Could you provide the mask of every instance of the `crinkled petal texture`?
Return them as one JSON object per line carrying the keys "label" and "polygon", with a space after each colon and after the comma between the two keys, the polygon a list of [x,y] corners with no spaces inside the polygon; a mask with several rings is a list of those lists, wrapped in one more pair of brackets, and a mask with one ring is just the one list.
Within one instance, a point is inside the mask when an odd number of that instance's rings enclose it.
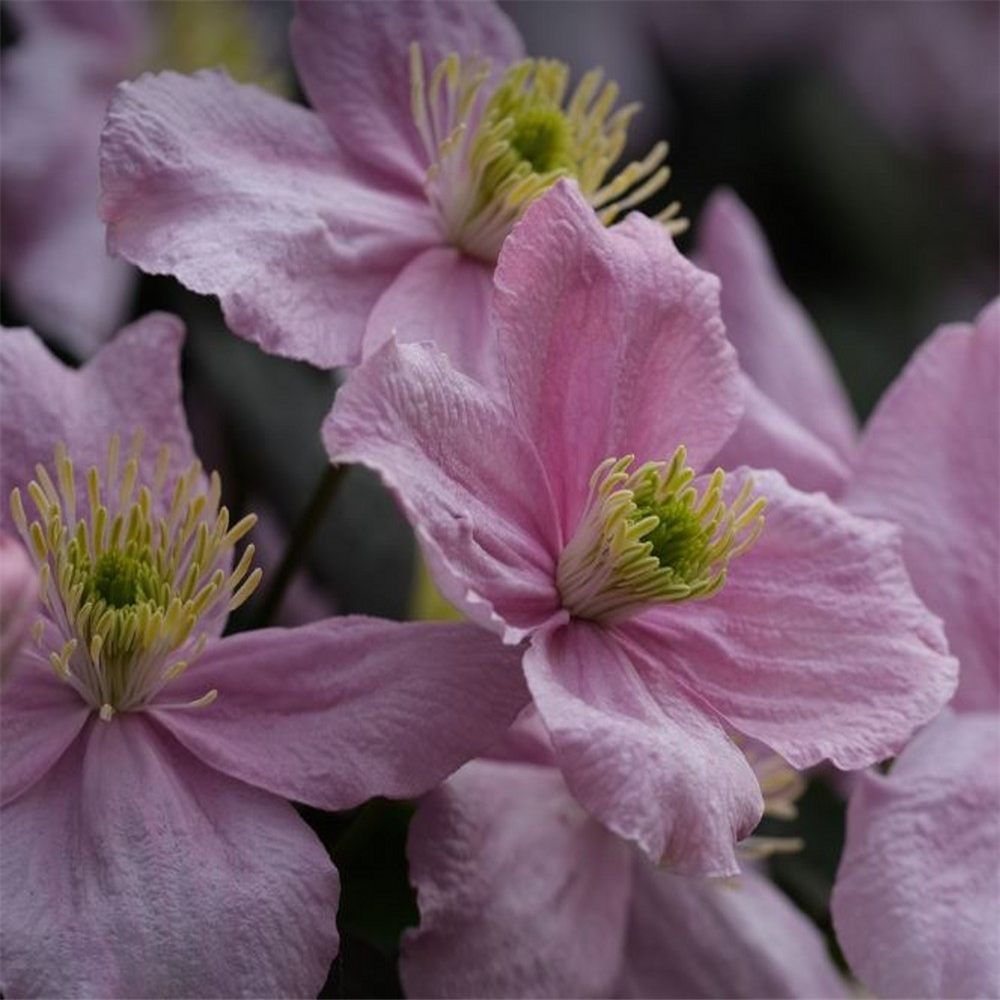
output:
{"label": "crinkled petal texture", "polygon": [[631,883],[630,847],[593,821],[568,794],[557,770],[523,763],[472,762],[422,802],[409,831],[408,850],[410,874],[417,891],[421,925],[404,936],[401,974],[407,995],[423,997],[568,997],[607,996],[620,963]]}
{"label": "crinkled petal texture", "polygon": [[424,198],[381,189],[351,170],[319,115],[251,87],[238,85],[220,72],[201,72],[189,77],[167,72],[120,85],[111,102],[101,140],[101,213],[108,226],[109,248],[149,272],[173,274],[194,291],[218,295],[230,328],[268,351],[325,367],[359,362],[366,320],[373,305],[402,267],[419,252],[441,240]]}
{"label": "crinkled petal texture", "polygon": [[715,998],[844,997],[849,995],[826,951],[824,940],[812,923],[766,877],[749,867],[736,882],[681,877],[654,869],[644,858],[635,858],[630,915],[621,973],[612,996],[626,998]]}
{"label": "crinkled petal texture", "polygon": [[888,775],[868,774],[858,785],[849,803],[847,839],[832,899],[832,912],[838,939],[855,972],[867,987],[883,997],[994,997],[1000,995],[1000,743],[1000,720],[995,713],[946,714],[922,731],[898,759]]}
{"label": "crinkled petal texture", "polygon": [[453,52],[464,58],[477,54],[490,58],[498,69],[523,56],[523,44],[513,25],[494,3],[472,3],[444,0],[409,2],[345,2],[334,4],[299,1],[290,34],[296,65],[311,102],[319,110],[340,146],[359,162],[366,174],[419,195],[428,163],[411,113],[410,44],[416,41],[421,47],[427,81],[438,63]]}
{"label": "crinkled petal texture", "polygon": [[572,793],[588,811],[621,836],[636,843],[652,860],[684,873],[731,876],[739,871],[734,842],[748,835],[760,819],[763,806],[758,783],[743,754],[736,748],[712,712],[688,694],[654,661],[637,649],[631,659],[613,633],[589,623],[576,621],[552,631],[535,635],[523,662],[534,701],[551,737],[557,760]]}
{"label": "crinkled petal texture", "polygon": [[[736,729],[768,745],[799,769],[827,758],[846,770],[863,767],[897,753],[917,727],[935,715],[954,691],[959,665],[948,654],[941,623],[916,597],[903,564],[898,529],[848,514],[821,494],[802,494],[792,489],[777,472],[753,473],[756,491],[768,499],[765,528],[753,548],[732,562],[724,588],[709,600],[657,607],[617,627],[623,645],[640,648],[679,684],[705,701]],[[748,472],[739,469],[727,476],[728,491],[737,491]]]}
{"label": "crinkled petal texture", "polygon": [[140,467],[142,474],[152,477],[158,445],[167,444],[171,451],[170,471],[177,476],[196,459],[183,407],[180,374],[180,358],[184,332],[182,322],[169,314],[153,313],[127,327],[82,369],[71,369],[55,358],[30,330],[4,330],[0,339],[0,429],[4,444],[0,460],[0,525],[12,531],[7,501],[14,486],[22,489],[35,477],[35,464],[42,463],[51,472],[56,443],[64,442],[79,476],[92,464],[103,472],[107,466],[108,444],[113,434],[119,434],[124,455],[136,427],[145,428],[147,444]]}
{"label": "crinkled petal texture", "polygon": [[696,258],[701,265],[720,277],[722,284],[722,315],[728,333],[737,350],[742,368],[768,397],[834,452],[841,461],[849,461],[857,439],[856,421],[848,399],[823,342],[803,310],[782,284],[757,221],[734,194],[722,189],[712,196],[702,218]]}
{"label": "crinkled petal texture", "polygon": [[560,539],[545,470],[532,443],[519,431],[504,398],[454,370],[436,349],[428,345],[398,345],[390,341],[362,366],[340,390],[323,428],[324,443],[334,461],[359,461],[376,470],[395,493],[415,525],[442,593],[487,627],[505,630],[514,639],[545,622],[560,609],[553,577]]}
{"label": "crinkled petal texture", "polygon": [[350,808],[374,795],[409,797],[422,794],[500,738],[529,698],[519,666],[519,651],[504,646],[494,635],[468,624],[397,623],[347,616],[293,629],[268,629],[233,635],[213,644],[185,674],[162,691],[161,703],[185,703],[214,688],[220,695],[206,711],[150,710],[163,726],[205,763],[227,774],[287,798],[328,809]]}
{"label": "crinkled petal texture", "polygon": [[687,445],[689,462],[696,468],[712,457],[735,428],[742,410],[742,391],[735,354],[726,339],[719,314],[718,281],[683,259],[662,226],[635,212],[611,230],[603,227],[574,184],[564,180],[533,203],[503,245],[496,273],[496,313],[501,354],[509,380],[512,405],[527,437],[535,443],[553,489],[566,542],[572,534],[587,498],[590,476],[604,458],[634,454],[638,462],[669,459],[678,445]]}
{"label": "crinkled petal texture", "polygon": [[288,803],[209,770],[146,719],[130,715],[107,725],[95,719],[38,786],[2,811],[4,906],[0,912],[4,990],[7,996],[108,996],[151,997],[316,996],[339,945],[335,917],[339,893],[338,876],[321,844]]}
{"label": "crinkled petal texture", "polygon": [[944,619],[948,641],[963,667],[954,705],[961,710],[997,710],[1000,706],[1000,634],[996,622],[1000,601],[999,511],[1000,507],[1000,301],[993,302],[972,325],[944,326],[919,350],[881,402],[865,430],[855,475],[844,501],[859,512],[893,520],[903,527],[904,556],[918,594]]}
{"label": "crinkled petal texture", "polygon": [[377,301],[367,323],[363,353],[366,358],[393,335],[401,342],[434,341],[455,368],[490,386],[503,386],[490,306],[493,268],[450,247],[433,247],[412,259]]}

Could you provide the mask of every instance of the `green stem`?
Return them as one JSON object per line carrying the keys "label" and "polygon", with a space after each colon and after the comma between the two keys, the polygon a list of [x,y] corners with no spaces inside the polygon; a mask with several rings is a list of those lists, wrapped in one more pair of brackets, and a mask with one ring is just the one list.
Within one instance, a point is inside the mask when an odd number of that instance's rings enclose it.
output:
{"label": "green stem", "polygon": [[257,619],[257,627],[267,627],[279,611],[287,588],[299,566],[349,466],[338,464],[333,464],[327,466],[307,507],[298,520],[292,539],[275,574],[260,607]]}

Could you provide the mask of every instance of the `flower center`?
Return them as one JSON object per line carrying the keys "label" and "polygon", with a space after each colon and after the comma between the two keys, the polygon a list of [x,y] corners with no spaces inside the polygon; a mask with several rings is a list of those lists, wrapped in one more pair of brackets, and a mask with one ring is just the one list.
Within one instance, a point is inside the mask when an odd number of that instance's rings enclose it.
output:
{"label": "flower center", "polygon": [[[619,88],[612,81],[602,84],[603,72],[597,68],[585,74],[567,102],[569,67],[556,60],[526,60],[508,67],[491,93],[487,85],[491,75],[491,61],[476,55],[463,60],[453,52],[437,66],[426,81],[421,47],[415,42],[410,47],[411,111],[429,161],[425,184],[428,199],[436,209],[447,239],[465,252],[493,264],[505,237],[530,203],[561,177],[573,177],[605,225],[664,187],[670,172],[664,164],[668,144],[660,141],[643,160],[630,163],[606,184],[606,178],[625,148],[629,123],[640,108],[635,102],[613,111]],[[674,202],[655,217],[675,233],[686,229],[686,222],[676,218],[680,205]]]}
{"label": "flower center", "polygon": [[574,616],[606,623],[625,619],[654,604],[712,597],[724,584],[730,560],[748,550],[763,529],[765,498],[751,498],[753,483],[748,479],[731,503],[724,502],[725,475],[719,468],[712,474],[701,496],[693,483],[695,472],[686,464],[686,449],[681,445],[668,463],[650,462],[629,473],[635,456],[605,459],[592,474],[588,502],[575,535],[561,554],[557,568],[557,584],[564,605]]}
{"label": "flower center", "polygon": [[[240,606],[253,592],[262,576],[259,569],[250,570],[255,547],[248,544],[235,568],[229,571],[232,550],[257,521],[251,514],[230,528],[228,509],[219,505],[221,483],[214,472],[206,484],[199,461],[191,464],[168,493],[166,479],[171,454],[165,445],[159,450],[151,483],[140,481],[139,464],[145,435],[141,430],[133,436],[130,453],[120,469],[120,437],[112,436],[105,471],[91,466],[84,477],[84,496],[78,498],[76,472],[63,444],[56,446],[53,478],[42,464],[26,489],[38,516],[29,522],[19,488],[11,493],[11,513],[39,574],[40,600],[59,639],[48,657],[55,671],[108,721],[116,712],[141,709],[168,683],[182,673],[200,653],[220,615]],[[194,707],[210,704],[218,693],[213,690],[185,706]],[[44,622],[35,627],[39,642],[46,631]],[[165,513],[158,513],[154,500],[164,500]]]}

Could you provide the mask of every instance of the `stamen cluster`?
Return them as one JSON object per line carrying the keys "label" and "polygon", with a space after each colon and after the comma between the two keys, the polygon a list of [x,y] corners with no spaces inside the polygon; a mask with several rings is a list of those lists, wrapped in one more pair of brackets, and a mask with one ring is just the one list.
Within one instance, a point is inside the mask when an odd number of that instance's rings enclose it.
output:
{"label": "stamen cluster", "polygon": [[723,499],[725,473],[717,468],[700,498],[693,482],[696,473],[686,464],[686,448],[679,446],[669,463],[649,462],[629,473],[635,456],[605,459],[591,477],[588,501],[578,529],[560,557],[557,569],[557,584],[565,607],[575,616],[607,623],[629,617],[650,605],[710,597],[724,585],[729,561],[749,549],[763,529],[765,500],[761,497],[751,499],[752,481],[748,479],[729,505]]}
{"label": "stamen cluster", "polygon": [[[141,429],[134,434],[127,459],[120,463],[120,437],[111,437],[105,470],[90,466],[84,478],[84,496],[78,497],[76,472],[64,445],[56,445],[55,480],[41,463],[27,489],[38,516],[29,522],[19,488],[11,493],[12,516],[38,570],[40,600],[63,643],[49,658],[58,676],[73,686],[107,721],[117,712],[139,709],[200,654],[208,635],[197,626],[239,606],[252,594],[262,576],[259,569],[250,570],[255,547],[248,544],[234,569],[228,570],[230,552],[257,522],[252,514],[230,527],[227,507],[219,507],[221,487],[217,473],[210,475],[206,492],[201,466],[196,460],[176,481],[165,514],[156,513],[153,499],[164,496],[170,457],[168,446],[159,448],[152,484],[140,482],[140,462],[145,435]],[[209,704],[217,694],[212,690],[189,705]],[[35,632],[40,641],[45,625],[39,621]]]}
{"label": "stamen cluster", "polygon": [[[411,111],[430,163],[424,186],[450,242],[472,256],[493,263],[504,239],[529,204],[561,177],[573,177],[605,225],[644,201],[665,185],[670,173],[664,162],[669,147],[659,141],[643,160],[632,162],[605,184],[606,177],[625,149],[628,125],[641,106],[635,102],[613,111],[619,92],[615,82],[602,83],[604,73],[596,68],[584,75],[567,103],[569,68],[558,60],[528,59],[510,66],[488,98],[483,91],[492,71],[490,60],[476,55],[462,59],[454,52],[436,66],[426,83],[420,44],[410,46]],[[656,216],[673,232],[681,232],[687,223],[676,218],[681,206],[674,202]]]}

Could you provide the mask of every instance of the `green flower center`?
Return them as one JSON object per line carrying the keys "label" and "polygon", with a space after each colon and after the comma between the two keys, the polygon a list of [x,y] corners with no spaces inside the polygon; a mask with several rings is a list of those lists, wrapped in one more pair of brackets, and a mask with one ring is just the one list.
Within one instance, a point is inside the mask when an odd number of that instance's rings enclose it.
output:
{"label": "green flower center", "polygon": [[[609,180],[609,175],[625,149],[629,123],[640,107],[634,103],[615,110],[619,88],[596,69],[586,73],[568,99],[569,69],[558,60],[525,60],[508,67],[490,95],[485,92],[491,73],[491,61],[477,56],[462,59],[454,52],[436,66],[427,81],[421,48],[415,42],[410,47],[412,113],[429,161],[425,187],[429,200],[437,210],[446,238],[470,255],[493,263],[505,237],[530,203],[559,179],[571,176],[606,225],[662,188],[669,177],[666,142],[659,142],[643,160],[630,163]],[[675,202],[657,216],[671,232],[682,232],[687,223],[676,218],[680,206]]]}
{"label": "green flower center", "polygon": [[749,479],[730,502],[724,500],[725,474],[716,469],[700,495],[694,484],[695,472],[686,464],[686,448],[680,446],[669,463],[651,462],[630,473],[633,457],[605,459],[593,473],[589,500],[575,535],[561,554],[557,569],[557,584],[565,606],[574,616],[608,623],[627,618],[652,605],[711,597],[724,585],[730,560],[751,548],[763,528],[764,498],[751,498],[753,484]]}
{"label": "green flower center", "polygon": [[[261,577],[260,569],[250,570],[255,548],[249,544],[233,570],[229,569],[231,552],[257,521],[252,514],[230,528],[228,509],[219,506],[221,485],[215,473],[206,482],[199,463],[195,461],[168,491],[169,448],[160,448],[151,482],[140,481],[139,472],[144,433],[134,434],[130,455],[119,469],[120,442],[116,434],[110,441],[106,471],[90,466],[85,477],[86,514],[78,517],[78,480],[72,462],[61,444],[56,447],[54,480],[42,464],[35,467],[37,478],[26,486],[38,518],[29,522],[19,488],[11,493],[12,516],[38,570],[40,599],[49,619],[61,635],[62,647],[50,651],[49,659],[58,676],[73,686],[106,720],[121,711],[141,709],[170,681],[184,672],[201,651],[210,633],[201,627],[206,620],[239,606],[252,594]],[[217,694],[212,690],[186,707],[209,704]],[[154,497],[164,501],[165,512],[155,511]],[[45,627],[36,630],[40,640]]]}

